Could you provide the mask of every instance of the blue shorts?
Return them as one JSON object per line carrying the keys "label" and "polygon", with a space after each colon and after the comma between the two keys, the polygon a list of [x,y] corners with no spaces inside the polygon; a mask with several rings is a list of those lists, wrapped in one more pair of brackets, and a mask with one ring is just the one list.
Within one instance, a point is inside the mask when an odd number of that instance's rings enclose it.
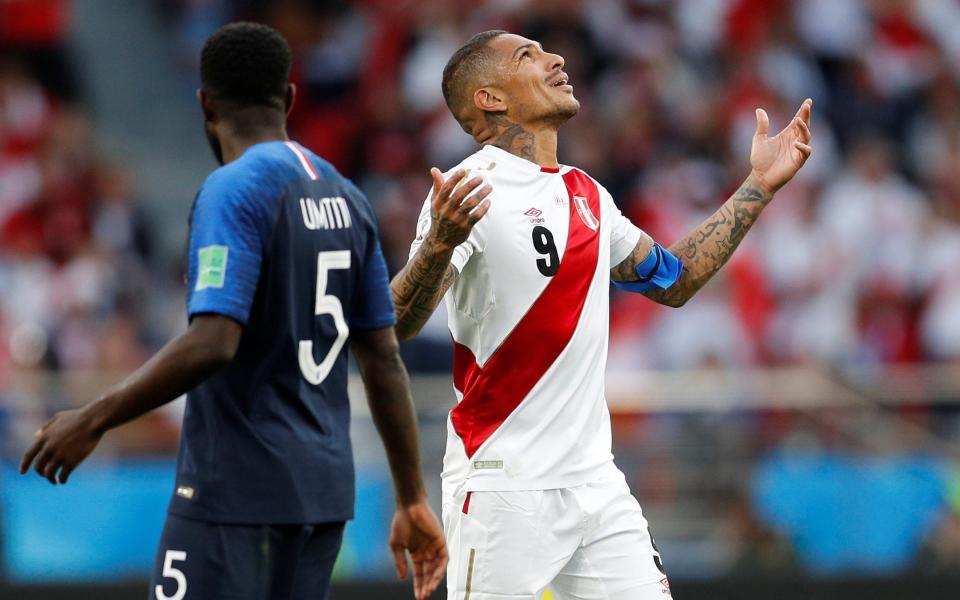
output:
{"label": "blue shorts", "polygon": [[342,522],[311,525],[240,525],[200,521],[169,514],[165,524],[151,577],[149,600],[321,600],[326,599],[334,563],[341,545],[344,526]]}

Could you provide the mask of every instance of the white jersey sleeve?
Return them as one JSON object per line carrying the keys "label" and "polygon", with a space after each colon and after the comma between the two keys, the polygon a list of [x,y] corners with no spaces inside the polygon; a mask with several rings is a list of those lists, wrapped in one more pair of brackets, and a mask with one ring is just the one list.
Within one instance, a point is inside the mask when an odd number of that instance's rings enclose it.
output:
{"label": "white jersey sleeve", "polygon": [[609,215],[610,227],[610,266],[616,266],[629,256],[640,240],[649,237],[644,231],[634,225],[617,207],[608,191],[602,186],[597,184],[604,207],[604,211]]}

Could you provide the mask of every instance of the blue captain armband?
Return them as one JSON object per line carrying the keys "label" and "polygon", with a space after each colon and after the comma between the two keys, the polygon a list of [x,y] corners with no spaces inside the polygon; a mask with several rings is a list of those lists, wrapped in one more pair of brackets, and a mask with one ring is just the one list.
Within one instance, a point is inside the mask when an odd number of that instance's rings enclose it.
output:
{"label": "blue captain armband", "polygon": [[655,243],[650,253],[643,261],[636,266],[635,271],[640,280],[627,282],[612,281],[617,288],[636,293],[645,293],[652,290],[669,288],[679,280],[683,269],[683,261],[677,258],[659,244]]}

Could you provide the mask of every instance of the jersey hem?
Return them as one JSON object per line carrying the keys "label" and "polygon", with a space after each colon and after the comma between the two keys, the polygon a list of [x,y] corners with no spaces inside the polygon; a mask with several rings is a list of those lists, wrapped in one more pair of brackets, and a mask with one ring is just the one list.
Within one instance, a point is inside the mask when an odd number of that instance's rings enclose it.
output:
{"label": "jersey hem", "polygon": [[[509,478],[484,476],[480,477],[468,477],[462,483],[464,491],[475,492],[523,491],[573,488],[591,483],[612,475],[621,474],[612,458],[607,462],[585,470],[575,475],[560,477],[548,477],[520,480]],[[460,482],[450,479],[442,481],[444,484],[459,487]]]}

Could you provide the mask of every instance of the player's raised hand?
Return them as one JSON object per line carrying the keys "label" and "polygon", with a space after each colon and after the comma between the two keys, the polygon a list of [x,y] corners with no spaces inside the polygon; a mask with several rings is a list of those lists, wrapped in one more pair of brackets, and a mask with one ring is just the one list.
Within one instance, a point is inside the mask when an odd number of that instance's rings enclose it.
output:
{"label": "player's raised hand", "polygon": [[490,202],[487,198],[493,187],[484,183],[482,177],[473,177],[467,181],[467,172],[463,169],[458,169],[444,182],[441,171],[435,167],[430,170],[433,181],[431,205],[431,227],[427,237],[447,248],[456,247],[467,239],[473,227],[489,210]]}
{"label": "player's raised hand", "polygon": [[443,531],[435,515],[425,500],[406,506],[398,507],[392,522],[389,542],[394,557],[397,574],[402,579],[406,578],[409,567],[407,559],[408,553],[413,564],[413,583],[416,600],[425,600],[437,588],[445,573],[448,557]]}
{"label": "player's raised hand", "polygon": [[41,429],[35,435],[35,441],[25,453],[20,464],[20,473],[25,475],[33,462],[35,471],[53,484],[60,483],[65,485],[70,474],[94,449],[102,436],[102,432],[96,430],[82,409],[60,411]]}
{"label": "player's raised hand", "polygon": [[756,109],[757,127],[753,140],[750,159],[754,177],[767,187],[769,192],[773,193],[790,180],[803,165],[812,152],[811,145],[810,123],[812,108],[812,99],[806,99],[790,123],[774,137],[768,137],[769,119],[764,109]]}

